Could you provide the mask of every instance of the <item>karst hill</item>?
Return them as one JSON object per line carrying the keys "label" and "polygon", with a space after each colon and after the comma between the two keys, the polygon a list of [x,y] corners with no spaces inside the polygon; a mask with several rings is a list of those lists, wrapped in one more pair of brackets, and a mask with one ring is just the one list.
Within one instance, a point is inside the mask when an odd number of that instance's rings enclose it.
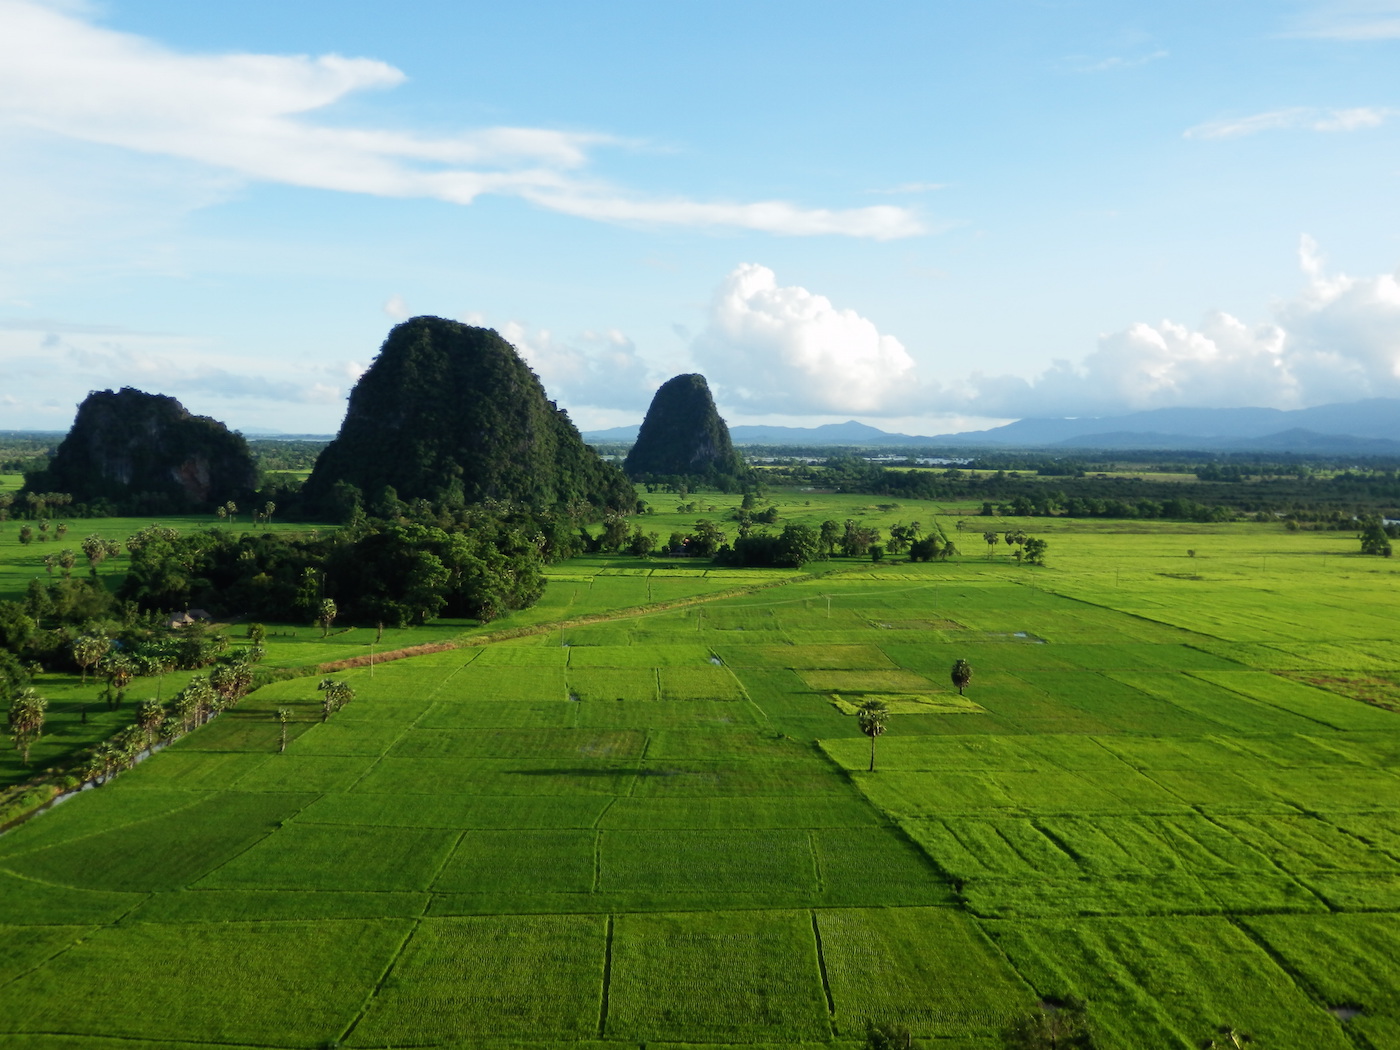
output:
{"label": "karst hill", "polygon": [[351,392],[347,414],[336,438],[321,454],[303,490],[308,506],[333,514],[357,496],[372,506],[388,486],[400,500],[515,501],[546,508],[578,501],[627,512],[636,509],[636,496],[624,475],[586,445],[566,413],[550,400],[540,382],[511,345],[495,331],[423,315],[394,326],[375,359]]}
{"label": "karst hill", "polygon": [[244,438],[215,419],[192,414],[175,398],[125,387],[118,391],[92,391],[79,407],[73,424],[46,469],[27,476],[25,490],[39,492],[67,492],[78,502],[108,501],[131,513],[161,513],[200,509],[249,497],[258,486],[258,469]]}
{"label": "karst hill", "polygon": [[629,477],[656,476],[690,476],[739,478],[746,469],[733,447],[727,425],[719,415],[704,376],[699,374],[683,374],[670,379],[657,390],[624,465],[624,471]]}

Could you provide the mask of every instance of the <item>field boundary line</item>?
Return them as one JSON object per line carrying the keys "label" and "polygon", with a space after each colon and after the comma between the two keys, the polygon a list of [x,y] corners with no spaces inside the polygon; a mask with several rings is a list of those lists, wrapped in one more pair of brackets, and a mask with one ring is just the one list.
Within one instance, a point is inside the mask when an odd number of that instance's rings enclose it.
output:
{"label": "field boundary line", "polygon": [[811,909],[810,914],[819,970],[823,991],[828,1007],[828,1021],[833,1038],[836,1034],[834,1020],[835,1014],[834,1000],[830,987],[822,939],[819,927],[818,917],[816,909]]}
{"label": "field boundary line", "polygon": [[601,993],[598,1033],[599,1039],[604,1039],[608,1017],[614,933],[614,915],[610,913],[607,918],[604,966]]}
{"label": "field boundary line", "polygon": [[[364,1018],[386,982],[390,974],[401,958],[422,924],[424,918],[421,914],[417,919],[413,919],[399,946],[386,964],[378,980],[362,1002],[358,1011],[333,1045],[339,1046],[344,1044]],[[425,903],[425,913],[429,904]]]}

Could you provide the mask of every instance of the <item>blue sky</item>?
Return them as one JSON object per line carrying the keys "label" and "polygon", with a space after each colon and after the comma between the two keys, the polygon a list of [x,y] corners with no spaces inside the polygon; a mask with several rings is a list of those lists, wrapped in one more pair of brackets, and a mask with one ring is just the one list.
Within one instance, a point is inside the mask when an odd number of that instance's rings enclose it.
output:
{"label": "blue sky", "polygon": [[350,387],[396,320],[424,312],[495,327],[516,345],[583,429],[638,422],[656,385],[682,370],[706,373],[729,422],[814,423],[851,418],[915,434],[966,429],[1029,415],[1090,415],[1174,405],[1294,407],[1400,393],[1400,1],[865,3],[792,2],[418,3],[311,0],[0,0],[0,428],[65,429],[87,390],[126,385],[162,392],[245,431],[334,432]]}

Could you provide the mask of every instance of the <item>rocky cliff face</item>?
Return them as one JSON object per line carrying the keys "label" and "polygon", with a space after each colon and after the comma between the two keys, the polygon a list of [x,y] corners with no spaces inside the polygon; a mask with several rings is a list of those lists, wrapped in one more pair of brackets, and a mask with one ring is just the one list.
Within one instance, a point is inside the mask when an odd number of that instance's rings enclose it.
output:
{"label": "rocky cliff face", "polygon": [[719,415],[703,374],[685,374],[670,379],[657,390],[623,469],[629,475],[737,476],[743,469],[742,462],[733,448],[727,425]]}
{"label": "rocky cliff face", "polygon": [[243,437],[212,418],[190,414],[175,398],[128,388],[92,392],[80,405],[73,425],[46,469],[27,478],[27,490],[69,492],[79,503],[103,499],[135,509],[196,510],[249,497],[258,486],[258,469]]}
{"label": "rocky cliff face", "polygon": [[509,344],[494,331],[434,317],[416,317],[395,327],[351,394],[347,414],[337,437],[322,453],[302,493],[310,506],[329,513],[351,485],[372,509],[387,486],[399,500],[442,499],[473,503],[490,499],[516,500],[543,508],[579,501],[624,511],[635,510],[635,494],[624,476],[585,445],[566,413],[549,400],[538,379]]}

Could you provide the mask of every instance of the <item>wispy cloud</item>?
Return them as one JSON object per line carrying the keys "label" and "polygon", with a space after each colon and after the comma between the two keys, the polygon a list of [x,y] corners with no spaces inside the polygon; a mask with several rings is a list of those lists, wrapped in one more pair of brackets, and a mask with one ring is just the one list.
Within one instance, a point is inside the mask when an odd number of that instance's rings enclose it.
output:
{"label": "wispy cloud", "polygon": [[1065,65],[1071,72],[1082,73],[1100,73],[1126,70],[1141,67],[1168,58],[1170,54],[1166,49],[1160,49],[1152,52],[1135,55],[1117,55],[1098,59],[1076,56],[1066,61]]}
{"label": "wispy cloud", "polygon": [[1323,132],[1346,132],[1379,127],[1396,111],[1392,108],[1371,106],[1342,109],[1329,109],[1313,107],[1293,107],[1269,111],[1244,117],[1223,119],[1195,125],[1184,132],[1186,138],[1215,140],[1243,137],[1268,131],[1285,130]]}
{"label": "wispy cloud", "polygon": [[1292,29],[1285,35],[1348,41],[1367,41],[1391,39],[1400,39],[1400,3],[1395,0],[1335,0],[1316,6],[1295,19]]}
{"label": "wispy cloud", "polygon": [[812,209],[781,201],[701,202],[678,197],[651,199],[581,175],[598,149],[626,145],[608,134],[527,127],[486,128],[445,136],[317,123],[315,115],[355,92],[391,89],[405,81],[405,73],[379,60],[338,56],[178,53],[147,39],[96,26],[71,9],[27,0],[0,0],[0,125],[198,163],[252,180],[387,197],[426,197],[466,206],[485,194],[521,197],[543,208],[594,220],[652,226],[734,227],[788,235],[836,234],[882,240],[924,233],[919,217],[904,208]]}

